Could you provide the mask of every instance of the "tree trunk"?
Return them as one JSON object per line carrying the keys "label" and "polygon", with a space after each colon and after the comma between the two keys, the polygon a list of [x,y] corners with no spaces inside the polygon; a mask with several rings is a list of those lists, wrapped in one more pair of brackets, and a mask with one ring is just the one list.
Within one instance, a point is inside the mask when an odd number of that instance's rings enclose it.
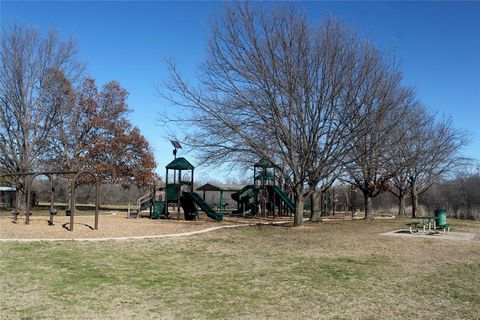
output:
{"label": "tree trunk", "polygon": [[404,216],[406,215],[405,206],[405,196],[404,194],[400,194],[399,198],[398,196],[399,204],[399,210],[398,215],[400,216]]}
{"label": "tree trunk", "polygon": [[310,221],[315,222],[321,221],[320,220],[320,212],[319,210],[315,210],[315,199],[314,194],[313,192],[310,196],[311,207],[310,212]]}
{"label": "tree trunk", "polygon": [[303,214],[304,200],[302,195],[301,194],[296,196],[296,200],[295,204],[296,208],[294,218],[294,226],[299,226],[303,225]]}
{"label": "tree trunk", "polygon": [[322,210],[321,211],[323,216],[327,216],[330,214],[329,205],[329,199],[327,193],[328,191],[329,193],[329,189],[325,189],[321,191],[321,206]]}
{"label": "tree trunk", "polygon": [[369,194],[364,192],[364,196],[365,204],[364,202],[365,214],[365,219],[369,220],[373,220],[374,218],[373,213],[372,202],[372,196]]}
{"label": "tree trunk", "polygon": [[412,208],[412,218],[416,218],[417,214],[418,204],[418,195],[415,189],[416,188],[412,188],[411,194]]}

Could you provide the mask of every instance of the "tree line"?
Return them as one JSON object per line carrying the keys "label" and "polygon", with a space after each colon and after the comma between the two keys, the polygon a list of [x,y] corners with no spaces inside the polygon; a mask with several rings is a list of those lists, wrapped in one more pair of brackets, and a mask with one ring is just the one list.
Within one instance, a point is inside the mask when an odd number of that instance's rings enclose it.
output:
{"label": "tree line", "polygon": [[[412,200],[412,216],[416,215],[419,196],[429,190],[432,182],[467,161],[460,154],[461,148],[469,141],[467,133],[453,127],[450,120],[434,114],[422,104],[413,88],[404,84],[402,72],[394,56],[378,48],[371,42],[363,38],[345,23],[331,16],[318,24],[310,24],[305,12],[293,5],[267,5],[238,2],[226,4],[222,14],[216,15],[211,21],[205,58],[198,70],[197,85],[192,85],[185,79],[174,61],[168,61],[170,73],[160,93],[174,106],[172,112],[163,115],[166,121],[182,126],[186,134],[178,137],[187,146],[196,151],[201,162],[215,165],[227,163],[249,167],[260,158],[266,158],[276,165],[285,185],[294,195],[296,204],[295,225],[302,225],[304,201],[316,191],[324,192],[337,182],[348,183],[363,194],[365,219],[373,219],[372,200],[381,193],[390,192],[398,199],[399,214],[405,214],[405,199],[409,196]],[[311,221],[319,221],[318,210],[312,210]]]}
{"label": "tree line", "polygon": [[[15,23],[1,29],[0,61],[0,173],[23,173],[37,170],[74,171],[89,169],[95,171],[104,183],[117,183],[125,187],[131,185],[143,186],[152,182],[155,163],[150,146],[137,127],[133,126],[128,118],[131,111],[126,102],[128,93],[117,81],[111,81],[99,88],[94,79],[85,74],[85,64],[78,59],[75,40],[60,38],[56,30],[51,30],[45,35],[39,33],[35,28]],[[19,177],[13,182],[23,191],[25,187],[24,177]]]}

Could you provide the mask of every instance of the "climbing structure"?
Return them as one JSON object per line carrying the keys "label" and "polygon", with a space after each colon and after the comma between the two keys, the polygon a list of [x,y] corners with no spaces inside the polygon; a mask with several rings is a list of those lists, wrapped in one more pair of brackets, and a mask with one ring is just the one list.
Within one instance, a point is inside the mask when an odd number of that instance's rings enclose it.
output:
{"label": "climbing structure", "polygon": [[237,202],[237,209],[235,213],[244,215],[248,214],[253,215],[259,215],[265,218],[267,215],[276,216],[289,215],[295,212],[295,207],[293,202],[281,188],[281,184],[279,180],[276,176],[276,166],[267,159],[262,159],[254,165],[254,184],[246,186],[232,195],[232,199]]}
{"label": "climbing structure", "polygon": [[[181,220],[180,206],[183,210],[183,218],[186,220],[198,220],[198,212],[197,205],[210,218],[214,220],[221,221],[223,220],[223,216],[211,208],[198,194],[193,191],[193,181],[195,167],[189,162],[185,158],[181,157],[174,160],[166,166],[165,193],[165,204],[162,209],[165,211],[165,215],[168,216],[169,203],[174,205],[177,210],[177,218]],[[182,175],[182,171],[185,176],[191,179],[187,180]],[[173,180],[171,174],[173,172]]]}

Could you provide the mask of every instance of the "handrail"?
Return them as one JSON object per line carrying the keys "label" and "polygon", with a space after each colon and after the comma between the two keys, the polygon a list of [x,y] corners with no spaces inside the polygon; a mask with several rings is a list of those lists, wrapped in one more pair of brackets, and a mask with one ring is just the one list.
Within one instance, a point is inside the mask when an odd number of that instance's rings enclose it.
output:
{"label": "handrail", "polygon": [[146,203],[147,202],[152,202],[153,200],[154,193],[153,192],[149,194],[143,196],[138,199],[137,200],[137,211],[140,211],[142,204]]}

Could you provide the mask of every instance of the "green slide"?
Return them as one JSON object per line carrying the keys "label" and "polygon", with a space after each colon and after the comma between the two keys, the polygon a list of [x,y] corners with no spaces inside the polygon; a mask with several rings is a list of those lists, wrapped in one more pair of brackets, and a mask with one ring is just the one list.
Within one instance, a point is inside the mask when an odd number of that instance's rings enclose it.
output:
{"label": "green slide", "polygon": [[241,200],[245,195],[246,192],[249,191],[255,187],[252,185],[247,185],[240,190],[236,192],[232,193],[231,198],[237,202],[241,202]]}
{"label": "green slide", "polygon": [[214,220],[221,221],[223,220],[223,215],[220,214],[215,211],[203,200],[201,196],[194,192],[184,192],[183,195],[186,199],[191,199],[196,204],[205,212],[208,217]]}
{"label": "green slide", "polygon": [[240,214],[249,212],[254,215],[257,213],[257,207],[253,203],[252,199],[257,195],[260,189],[252,185],[248,185],[236,192],[231,195],[232,199],[239,203],[239,209],[232,212],[235,214]]}
{"label": "green slide", "polygon": [[294,214],[295,211],[295,206],[293,202],[291,200],[281,189],[281,188],[277,186],[273,186],[273,188],[272,188],[274,191],[281,199]]}
{"label": "green slide", "polygon": [[197,208],[193,199],[188,192],[183,192],[181,197],[180,198],[180,203],[184,213],[184,216],[185,220],[198,220],[199,217]]}
{"label": "green slide", "polygon": [[151,217],[151,219],[156,219],[165,218],[165,202],[161,201],[158,201],[154,203],[152,212]]}

